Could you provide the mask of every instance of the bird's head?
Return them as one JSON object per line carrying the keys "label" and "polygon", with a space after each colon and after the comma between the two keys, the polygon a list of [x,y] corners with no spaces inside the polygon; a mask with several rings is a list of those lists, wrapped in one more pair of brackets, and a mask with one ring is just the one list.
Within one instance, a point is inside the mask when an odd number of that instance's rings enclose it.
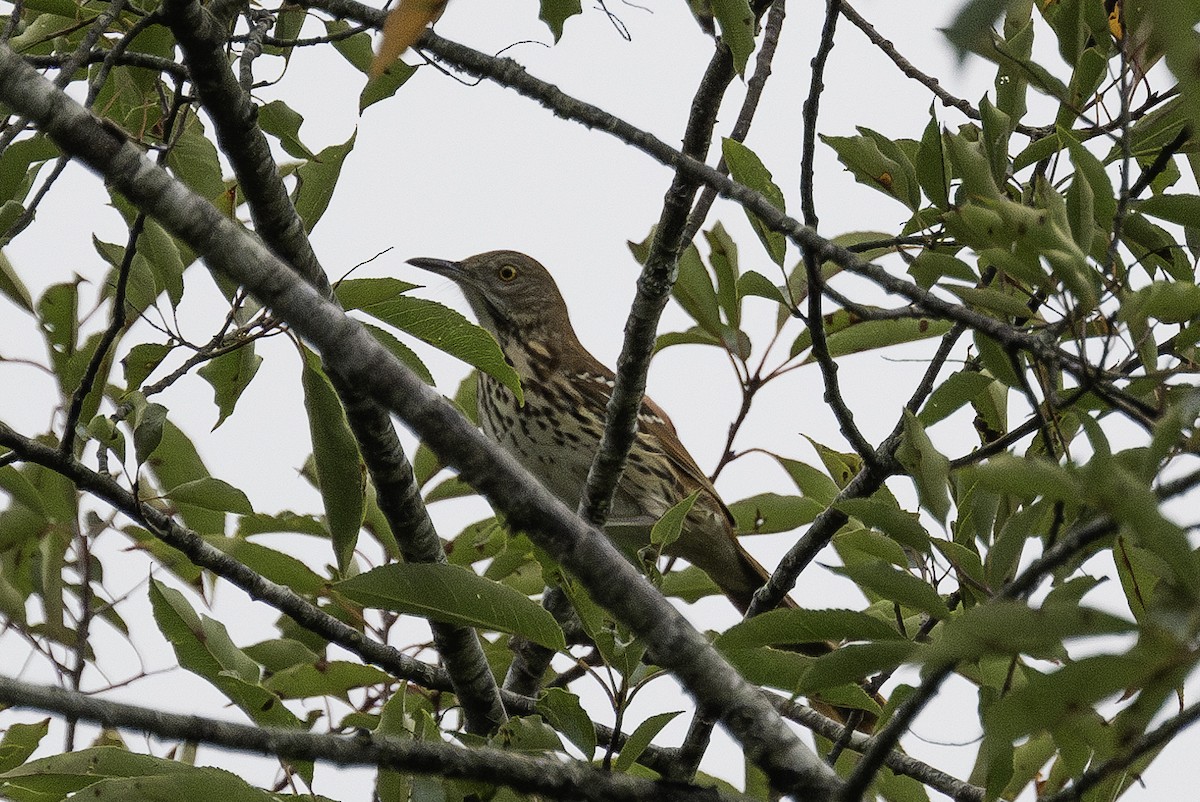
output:
{"label": "bird's head", "polygon": [[562,295],[550,274],[537,260],[516,251],[500,250],[480,254],[458,261],[429,258],[412,258],[408,263],[450,279],[459,286],[481,325],[503,342],[516,335],[522,338],[549,341],[565,337],[575,340]]}

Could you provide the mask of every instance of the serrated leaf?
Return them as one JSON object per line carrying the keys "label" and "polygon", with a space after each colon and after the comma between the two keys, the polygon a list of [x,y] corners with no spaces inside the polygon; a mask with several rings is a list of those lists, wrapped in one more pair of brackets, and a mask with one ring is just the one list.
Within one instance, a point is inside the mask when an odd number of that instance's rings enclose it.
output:
{"label": "serrated leaf", "polygon": [[344,161],[354,146],[357,132],[344,143],[328,146],[296,170],[297,185],[294,200],[296,211],[304,222],[305,232],[311,232],[326,210],[336,187]]}
{"label": "serrated leaf", "polygon": [[1023,654],[1048,659],[1060,659],[1064,654],[1064,640],[1075,637],[1127,633],[1135,628],[1132,623],[1107,613],[1070,603],[1034,609],[1021,602],[1000,600],[972,607],[946,623],[941,635],[929,648],[923,658],[930,664],[942,664],[949,661],[971,661],[988,654],[999,655]]}
{"label": "serrated leaf", "polygon": [[867,525],[883,532],[905,546],[923,553],[927,553],[930,541],[929,534],[920,523],[918,515],[901,509],[894,500],[877,497],[845,499],[837,503],[837,507],[847,514]]}
{"label": "serrated leaf", "polygon": [[232,414],[237,402],[256,374],[262,362],[262,358],[255,353],[253,340],[232,351],[221,355],[211,360],[196,372],[212,386],[214,393],[214,401],[218,408],[218,419],[213,427],[214,431]]}
{"label": "serrated leaf", "polygon": [[933,586],[911,574],[901,571],[882,561],[874,561],[842,566],[832,566],[830,570],[848,577],[858,585],[902,606],[923,612],[935,618],[943,619],[949,616],[949,611],[944,601]]}
{"label": "serrated leaf", "polygon": [[217,511],[230,512],[241,515],[253,514],[253,509],[248,498],[243,491],[222,480],[212,477],[203,477],[178,486],[167,492],[166,496],[176,502]]}
{"label": "serrated leaf", "polygon": [[41,740],[49,732],[49,718],[30,724],[17,722],[9,725],[6,729],[3,738],[0,742],[0,772],[8,772],[24,763],[33,753],[37,748]]}
{"label": "serrated leaf", "polygon": [[556,43],[562,38],[565,21],[575,15],[582,13],[580,0],[540,0],[539,18],[549,27]]}
{"label": "serrated leaf", "polygon": [[595,726],[587,712],[583,709],[578,696],[562,688],[547,688],[538,699],[537,709],[547,722],[562,734],[582,752],[584,759],[590,761],[594,755],[597,744]]}
{"label": "serrated leaf", "polygon": [[514,392],[523,404],[519,378],[512,366],[505,361],[503,353],[493,337],[481,328],[473,324],[458,312],[443,305],[429,300],[398,295],[356,307],[379,320],[407,332],[437,348],[483,371],[499,381]]}
{"label": "serrated leaf", "polygon": [[429,564],[393,564],[378,568],[336,584],[337,590],[357,602],[366,606],[413,614],[443,622],[519,634],[554,650],[566,649],[563,633],[549,612],[517,591],[455,565]]}
{"label": "serrated leaf", "polygon": [[728,47],[733,58],[735,70],[739,75],[744,73],[749,56],[754,50],[755,19],[747,0],[711,0],[712,13],[720,28],[721,41]]}
{"label": "serrated leaf", "polygon": [[735,529],[742,534],[767,534],[790,531],[798,527],[811,522],[826,506],[812,499],[799,496],[788,496],[772,493],[762,493],[727,505],[735,520]]}
{"label": "serrated leaf", "polygon": [[339,568],[344,571],[349,565],[363,520],[365,505],[365,476],[356,442],[339,399],[320,367],[319,357],[305,349],[302,382],[318,483]]}
{"label": "serrated leaf", "polygon": [[936,449],[916,416],[906,409],[904,413],[904,427],[902,444],[895,455],[914,482],[923,507],[939,521],[944,523],[950,511],[950,498],[948,490],[949,460]]}
{"label": "serrated leaf", "polygon": [[649,745],[657,734],[676,717],[680,715],[682,711],[655,714],[645,720],[635,728],[626,741],[614,764],[614,770],[618,772],[628,771]]}
{"label": "serrated leaf", "polygon": [[653,526],[650,535],[650,542],[661,549],[676,541],[680,536],[684,522],[701,491],[697,490],[667,510]]}
{"label": "serrated leaf", "polygon": [[903,636],[889,623],[857,611],[840,609],[807,610],[803,609],[776,609],[739,623],[718,636],[713,645],[723,651],[760,647],[823,642],[904,640]]}
{"label": "serrated leaf", "polygon": [[[722,141],[722,153],[734,180],[762,193],[780,212],[785,211],[785,200],[782,192],[775,183],[770,172],[755,153],[738,141],[726,137]],[[771,259],[782,268],[786,257],[786,237],[782,234],[766,227],[758,217],[747,211],[747,217]]]}

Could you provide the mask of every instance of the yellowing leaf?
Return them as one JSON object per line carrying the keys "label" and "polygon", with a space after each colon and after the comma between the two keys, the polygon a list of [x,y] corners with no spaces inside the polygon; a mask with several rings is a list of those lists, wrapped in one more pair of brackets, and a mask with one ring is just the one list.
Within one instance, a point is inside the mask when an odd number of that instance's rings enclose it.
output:
{"label": "yellowing leaf", "polygon": [[383,36],[379,51],[371,65],[370,76],[374,78],[379,76],[411,46],[415,43],[428,25],[440,18],[448,0],[402,0],[397,8],[390,12],[383,26]]}

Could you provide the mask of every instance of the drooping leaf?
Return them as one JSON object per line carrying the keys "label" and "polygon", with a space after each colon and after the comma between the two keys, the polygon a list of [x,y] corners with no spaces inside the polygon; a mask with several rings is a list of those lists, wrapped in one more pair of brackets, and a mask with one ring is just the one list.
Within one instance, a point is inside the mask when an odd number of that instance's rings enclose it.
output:
{"label": "drooping leaf", "polygon": [[637,726],[626,741],[614,764],[614,770],[621,772],[629,770],[661,730],[675,718],[680,715],[682,711],[657,714],[650,717]]}
{"label": "drooping leaf", "polygon": [[747,0],[711,0],[712,12],[718,23],[722,42],[728,47],[733,57],[735,70],[739,75],[744,73],[748,59],[754,48],[755,19]]}
{"label": "drooping leaf", "polygon": [[232,413],[236,404],[256,374],[263,359],[255,353],[253,341],[251,341],[234,350],[214,358],[196,372],[213,387],[215,402],[218,408],[218,418],[212,429],[216,430]]}
{"label": "drooping leaf", "polygon": [[354,134],[344,143],[327,147],[296,170],[297,186],[294,202],[297,211],[304,223],[305,230],[311,232],[326,210],[336,187],[344,161],[354,146],[357,134]]}
{"label": "drooping leaf", "polygon": [[565,21],[571,17],[582,13],[581,0],[540,0],[540,7],[539,18],[550,28],[556,43],[562,38]]}
{"label": "drooping leaf", "polygon": [[[342,282],[338,289],[338,298],[349,308],[357,308],[381,321],[408,333],[483,371],[502,383],[523,399],[518,374],[505,360],[502,352],[492,336],[454,310],[433,301],[396,294],[392,290],[402,286],[409,288],[416,286],[383,278]],[[368,298],[379,297],[378,293],[384,293],[380,300],[369,302]]]}
{"label": "drooping leaf", "polygon": [[[780,212],[785,211],[785,200],[782,192],[774,181],[770,172],[755,153],[743,144],[730,138],[723,138],[722,143],[722,152],[734,180],[762,193]],[[747,217],[771,259],[781,267],[785,265],[787,239],[783,234],[766,227],[758,217],[747,211]]]}
{"label": "drooping leaf", "polygon": [[905,409],[903,439],[896,456],[914,482],[923,507],[939,521],[944,523],[950,511],[950,498],[947,484],[949,476],[949,461],[935,447],[916,416]]}
{"label": "drooping leaf", "polygon": [[597,745],[595,726],[587,712],[583,709],[578,696],[561,688],[549,688],[538,698],[537,707],[540,714],[557,730],[567,737],[582,753],[585,760],[591,760]]}
{"label": "drooping leaf", "polygon": [[349,565],[363,520],[365,500],[365,475],[355,438],[351,431],[338,396],[321,369],[319,357],[305,349],[302,382],[318,483],[339,568],[345,570]]}
{"label": "drooping leaf", "polygon": [[539,605],[512,589],[455,565],[425,564],[392,564],[375,569],[337,584],[338,591],[362,605],[423,616],[443,622],[520,634],[551,649],[559,650],[566,648],[563,633],[551,615]]}
{"label": "drooping leaf", "polygon": [[848,577],[857,584],[889,600],[940,619],[948,617],[949,612],[944,601],[933,586],[909,573],[901,571],[881,561],[842,566],[834,566],[830,570]]}

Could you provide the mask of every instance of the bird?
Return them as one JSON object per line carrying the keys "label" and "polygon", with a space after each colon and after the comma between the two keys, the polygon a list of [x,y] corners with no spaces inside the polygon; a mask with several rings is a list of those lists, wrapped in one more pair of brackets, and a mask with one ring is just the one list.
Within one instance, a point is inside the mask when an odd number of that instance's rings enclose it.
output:
{"label": "bird", "polygon": [[[461,290],[482,328],[491,333],[520,379],[525,403],[505,384],[481,371],[477,395],[479,425],[486,436],[509,452],[567,506],[576,509],[604,430],[607,405],[616,375],[582,345],[572,325],[563,296],[550,272],[534,258],[514,250],[494,250],[457,261],[420,257],[407,263],[452,280]],[[743,615],[749,609],[755,592],[771,574],[741,546],[735,535],[734,518],[711,482],[682,443],[670,418],[651,398],[644,397],[638,415],[638,433],[615,493],[605,530],[618,547],[630,554],[649,544],[649,529],[673,506],[695,492],[696,498],[677,539],[664,548],[666,555],[681,558],[705,572]],[[796,607],[790,597],[782,605]]]}

